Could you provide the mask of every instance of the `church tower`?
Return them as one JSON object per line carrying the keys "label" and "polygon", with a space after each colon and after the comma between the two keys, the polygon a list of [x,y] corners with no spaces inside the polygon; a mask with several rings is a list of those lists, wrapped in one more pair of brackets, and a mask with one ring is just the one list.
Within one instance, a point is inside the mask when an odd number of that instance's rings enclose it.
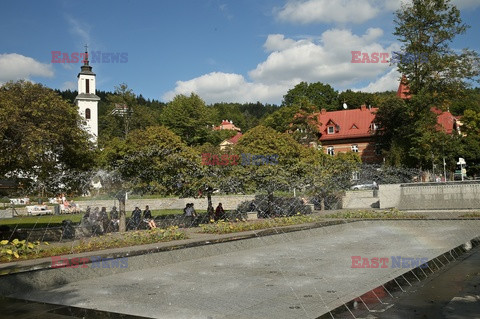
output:
{"label": "church tower", "polygon": [[84,61],[84,65],[81,66],[81,70],[77,77],[78,77],[78,94],[75,100],[75,104],[77,105],[79,113],[86,122],[85,129],[91,136],[91,140],[96,143],[98,135],[98,102],[100,99],[96,94],[96,75],[92,71],[92,66],[89,65],[87,48],[86,46]]}

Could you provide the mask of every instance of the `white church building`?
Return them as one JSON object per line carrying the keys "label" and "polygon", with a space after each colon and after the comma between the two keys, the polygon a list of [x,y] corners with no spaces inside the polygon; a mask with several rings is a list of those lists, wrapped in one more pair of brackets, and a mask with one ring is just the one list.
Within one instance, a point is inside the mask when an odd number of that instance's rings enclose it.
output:
{"label": "white church building", "polygon": [[77,105],[79,113],[86,122],[85,129],[91,136],[91,140],[96,143],[98,135],[98,102],[100,99],[96,94],[96,75],[92,72],[92,68],[89,64],[87,50],[85,53],[84,65],[81,66],[81,71],[78,75],[78,94],[75,99],[75,104]]}

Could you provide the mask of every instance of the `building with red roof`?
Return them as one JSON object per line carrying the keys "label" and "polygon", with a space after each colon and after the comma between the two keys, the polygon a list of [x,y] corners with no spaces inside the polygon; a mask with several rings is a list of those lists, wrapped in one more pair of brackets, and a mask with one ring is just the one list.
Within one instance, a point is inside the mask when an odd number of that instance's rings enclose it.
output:
{"label": "building with red roof", "polygon": [[239,132],[241,131],[241,129],[237,127],[233,124],[233,121],[226,120],[222,120],[222,123],[218,126],[214,127],[213,130],[235,130]]}
{"label": "building with red roof", "polygon": [[[449,111],[443,111],[435,107],[431,107],[429,110],[437,115],[437,130],[443,130],[446,134],[451,134],[455,132],[460,134],[460,128],[461,124],[460,120],[460,116],[456,116],[452,115]],[[399,86],[397,93],[397,97],[406,100],[410,99],[411,97],[408,81],[405,75],[403,75],[401,80]]]}
{"label": "building with red roof", "polygon": [[236,135],[230,138],[225,140],[220,143],[220,150],[224,150],[231,146],[232,146],[238,143],[238,141],[242,136],[243,134],[240,132],[239,131]]}
{"label": "building with red roof", "polygon": [[[318,127],[320,135],[319,141],[325,153],[332,155],[343,152],[347,152],[351,151],[359,154],[363,162],[368,163],[380,163],[383,159],[380,145],[375,142],[375,134],[378,128],[375,122],[375,115],[378,109],[374,107],[367,107],[364,105],[359,109],[347,109],[339,111],[326,112],[323,108],[320,113],[316,114],[319,125]],[[459,133],[461,124],[460,117],[455,117],[448,111],[443,111],[433,106],[430,110],[437,115],[437,129],[442,130],[448,134]],[[403,99],[411,99],[407,78],[403,76],[399,85],[397,96]]]}
{"label": "building with red roof", "polygon": [[320,136],[319,141],[321,142],[322,148],[327,154],[334,155],[341,152],[347,152],[351,151],[359,154],[363,162],[370,163],[380,162],[382,160],[380,148],[374,143],[374,135],[377,129],[375,122],[375,112],[379,109],[363,106],[359,109],[349,109],[338,111],[327,112],[323,109],[316,115],[318,118]]}

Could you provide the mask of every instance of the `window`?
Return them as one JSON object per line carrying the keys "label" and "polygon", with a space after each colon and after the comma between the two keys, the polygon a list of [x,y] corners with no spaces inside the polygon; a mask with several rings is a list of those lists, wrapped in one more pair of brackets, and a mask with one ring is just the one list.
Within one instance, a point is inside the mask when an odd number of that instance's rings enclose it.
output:
{"label": "window", "polygon": [[88,107],[85,111],[85,117],[87,120],[91,119],[91,111]]}
{"label": "window", "polygon": [[377,130],[379,127],[376,123],[371,123],[370,125],[370,129],[373,131]]}
{"label": "window", "polygon": [[333,146],[329,146],[328,148],[327,146],[327,153],[328,155],[332,155],[333,157],[334,153],[334,148]]}
{"label": "window", "polygon": [[86,79],[86,93],[89,94],[90,93],[89,86],[89,79]]}
{"label": "window", "polygon": [[358,145],[355,144],[354,143],[351,147],[352,152],[358,153],[359,152]]}
{"label": "window", "polygon": [[335,128],[334,130],[334,126],[329,126],[328,129],[328,134],[334,134]]}

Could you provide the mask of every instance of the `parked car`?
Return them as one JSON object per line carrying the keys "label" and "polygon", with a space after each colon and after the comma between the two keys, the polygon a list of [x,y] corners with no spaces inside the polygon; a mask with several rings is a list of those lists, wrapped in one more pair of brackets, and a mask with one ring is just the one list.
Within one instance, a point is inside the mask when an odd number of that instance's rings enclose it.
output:
{"label": "parked car", "polygon": [[353,190],[372,190],[377,188],[376,184],[372,183],[373,184],[361,184],[355,185],[350,188]]}
{"label": "parked car", "polygon": [[41,215],[52,214],[52,210],[48,209],[49,208],[45,205],[34,205],[30,206],[26,206],[27,211],[28,215]]}

